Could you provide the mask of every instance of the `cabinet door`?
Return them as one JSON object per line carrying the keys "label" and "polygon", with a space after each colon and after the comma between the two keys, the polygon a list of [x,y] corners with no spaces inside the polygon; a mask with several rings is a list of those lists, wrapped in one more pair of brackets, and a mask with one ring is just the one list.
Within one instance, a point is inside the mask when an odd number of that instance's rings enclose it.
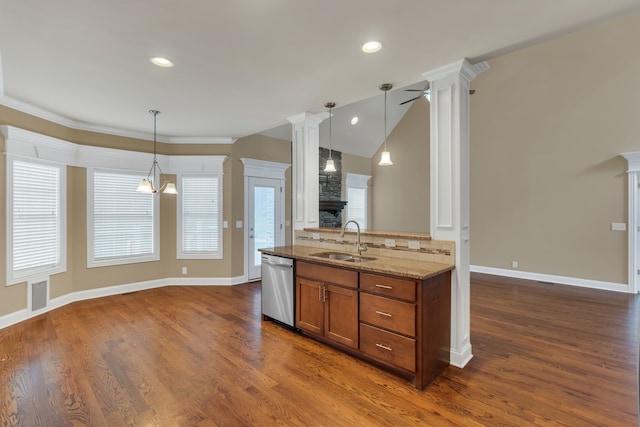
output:
{"label": "cabinet door", "polygon": [[319,282],[301,278],[298,278],[296,282],[296,327],[315,334],[322,335],[324,332],[324,313],[325,309],[323,299],[323,285]]}
{"label": "cabinet door", "polygon": [[327,293],[326,295],[325,330],[325,336],[329,339],[353,348],[358,348],[358,291],[347,289],[330,285],[325,285]]}

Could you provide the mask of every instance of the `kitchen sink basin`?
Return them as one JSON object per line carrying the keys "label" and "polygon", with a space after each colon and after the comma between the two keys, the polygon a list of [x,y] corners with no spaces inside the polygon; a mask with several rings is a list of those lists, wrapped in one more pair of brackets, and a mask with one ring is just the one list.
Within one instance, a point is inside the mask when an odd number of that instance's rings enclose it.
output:
{"label": "kitchen sink basin", "polygon": [[311,256],[333,260],[343,261],[350,262],[365,262],[375,260],[375,258],[362,256],[339,252],[320,252],[311,254]]}

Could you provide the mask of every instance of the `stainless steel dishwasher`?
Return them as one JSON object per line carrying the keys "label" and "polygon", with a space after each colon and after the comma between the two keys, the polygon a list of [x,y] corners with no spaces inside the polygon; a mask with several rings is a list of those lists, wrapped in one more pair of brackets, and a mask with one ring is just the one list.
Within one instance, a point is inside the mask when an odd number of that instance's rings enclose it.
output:
{"label": "stainless steel dishwasher", "polygon": [[268,317],[291,327],[295,327],[294,320],[295,306],[294,261],[291,259],[266,254],[262,254],[261,259],[262,287],[262,314]]}

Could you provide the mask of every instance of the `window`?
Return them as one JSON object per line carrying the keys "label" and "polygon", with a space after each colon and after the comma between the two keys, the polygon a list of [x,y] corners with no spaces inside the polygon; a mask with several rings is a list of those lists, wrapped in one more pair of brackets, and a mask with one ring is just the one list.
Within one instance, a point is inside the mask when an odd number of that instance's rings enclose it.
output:
{"label": "window", "polygon": [[[363,230],[368,227],[368,183],[370,176],[348,173],[346,175],[346,196],[347,200],[346,213],[346,221],[353,220],[357,222]],[[354,224],[349,224],[347,228],[356,228]]]}
{"label": "window", "polygon": [[222,183],[222,174],[208,174],[188,175],[184,174],[178,176],[178,182],[179,188],[177,206],[177,259],[221,259],[223,254],[222,247],[222,199],[221,195]]}
{"label": "window", "polygon": [[158,229],[158,194],[144,194],[136,191],[139,183],[147,174],[128,171],[112,171],[88,169],[88,210],[88,242],[87,246],[88,256],[88,267],[94,267],[151,261],[159,260]]}
{"label": "window", "polygon": [[66,271],[66,166],[37,160],[18,159],[8,155],[7,163],[7,284],[14,284],[35,277],[40,277]]}

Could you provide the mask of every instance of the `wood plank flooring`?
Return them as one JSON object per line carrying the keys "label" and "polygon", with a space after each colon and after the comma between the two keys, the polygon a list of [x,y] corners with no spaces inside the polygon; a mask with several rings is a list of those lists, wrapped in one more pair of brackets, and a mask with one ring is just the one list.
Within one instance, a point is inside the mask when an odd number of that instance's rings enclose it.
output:
{"label": "wood plank flooring", "polygon": [[74,303],[0,331],[0,426],[401,426],[528,426],[638,426],[638,319],[640,304],[639,296],[480,275],[473,275],[471,293],[471,335],[474,357],[465,369],[450,367],[423,391],[418,391],[403,379],[260,318],[260,283],[226,287],[168,287]]}

